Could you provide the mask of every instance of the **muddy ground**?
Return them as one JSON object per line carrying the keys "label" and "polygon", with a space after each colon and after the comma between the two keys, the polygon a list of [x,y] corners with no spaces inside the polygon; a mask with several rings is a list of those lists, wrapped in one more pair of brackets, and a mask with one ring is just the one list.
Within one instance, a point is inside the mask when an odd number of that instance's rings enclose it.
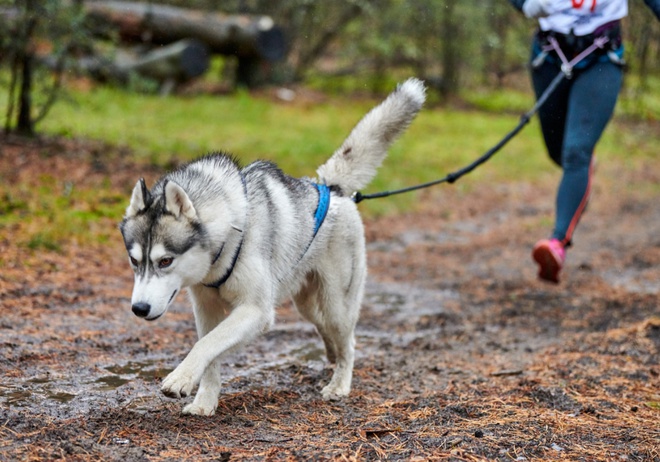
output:
{"label": "muddy ground", "polygon": [[[179,415],[183,403],[160,395],[159,381],[182,360],[195,341],[194,322],[185,296],[179,297],[166,316],[150,324],[131,315],[129,303],[132,279],[119,236],[104,245],[67,244],[57,251],[32,251],[14,246],[16,229],[0,228],[0,378],[0,460],[134,461],[191,460],[597,460],[660,461],[660,201],[656,191],[660,178],[658,158],[635,163],[600,162],[591,205],[575,237],[561,285],[538,282],[529,254],[533,243],[549,232],[556,175],[551,166],[546,180],[505,184],[464,180],[465,186],[440,187],[422,194],[419,209],[406,215],[367,220],[370,275],[357,336],[357,355],[352,395],[341,402],[324,402],[318,393],[331,374],[315,330],[286,305],[279,310],[276,326],[254,344],[226,358],[226,384],[215,416],[208,418]],[[4,180],[27,181],[42,171],[72,178],[81,187],[110,177],[113,187],[128,193],[138,173],[156,176],[157,172],[131,163],[127,154],[108,167],[96,153],[105,148],[67,141],[36,143],[4,140],[0,161]]]}

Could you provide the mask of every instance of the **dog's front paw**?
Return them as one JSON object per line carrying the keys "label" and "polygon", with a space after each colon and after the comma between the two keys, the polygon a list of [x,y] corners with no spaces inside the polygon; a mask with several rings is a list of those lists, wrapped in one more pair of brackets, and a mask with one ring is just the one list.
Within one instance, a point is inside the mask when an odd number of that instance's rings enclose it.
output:
{"label": "dog's front paw", "polygon": [[350,391],[350,386],[341,386],[331,383],[324,387],[321,392],[322,397],[326,400],[334,401],[339,400],[349,395]]}
{"label": "dog's front paw", "polygon": [[179,366],[165,378],[161,387],[161,392],[166,396],[173,398],[178,398],[185,397],[190,395],[196,383],[194,375],[185,369],[183,369]]}
{"label": "dog's front paw", "polygon": [[214,405],[204,405],[193,402],[193,403],[186,405],[183,409],[181,414],[192,415],[207,416],[211,416],[215,414],[216,406]]}
{"label": "dog's front paw", "polygon": [[206,416],[210,416],[214,415],[218,404],[218,393],[210,393],[201,386],[193,402],[185,406],[182,411],[183,414]]}

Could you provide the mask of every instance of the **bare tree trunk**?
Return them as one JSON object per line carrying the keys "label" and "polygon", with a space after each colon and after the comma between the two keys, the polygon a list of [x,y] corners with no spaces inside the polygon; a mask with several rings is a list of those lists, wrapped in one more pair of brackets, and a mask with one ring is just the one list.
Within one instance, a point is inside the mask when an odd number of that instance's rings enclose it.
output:
{"label": "bare tree trunk", "polygon": [[17,77],[18,73],[18,61],[15,56],[11,61],[12,62],[11,67],[10,83],[9,85],[7,109],[5,117],[5,133],[8,134],[11,132],[15,103],[15,95],[16,87],[18,79]]}
{"label": "bare tree trunk", "polygon": [[440,90],[442,97],[446,98],[457,93],[459,86],[459,60],[458,58],[461,41],[458,36],[459,30],[455,16],[455,8],[457,4],[457,0],[446,0],[445,7],[442,19],[441,45],[442,79],[442,84]]}
{"label": "bare tree trunk", "polygon": [[17,133],[28,136],[34,136],[34,129],[32,117],[31,118],[32,102],[31,94],[32,88],[32,78],[33,68],[32,70],[33,57],[31,53],[27,52],[20,59],[21,85],[19,99],[19,110],[16,129]]}
{"label": "bare tree trunk", "polygon": [[18,46],[16,52],[16,70],[20,80],[18,117],[16,127],[16,132],[23,135],[30,136],[34,136],[34,126],[31,114],[32,108],[32,94],[33,64],[34,60],[32,46],[32,40],[37,24],[37,19],[35,15],[35,3],[31,0],[27,0],[25,6],[24,14],[25,18],[21,36],[18,40]]}

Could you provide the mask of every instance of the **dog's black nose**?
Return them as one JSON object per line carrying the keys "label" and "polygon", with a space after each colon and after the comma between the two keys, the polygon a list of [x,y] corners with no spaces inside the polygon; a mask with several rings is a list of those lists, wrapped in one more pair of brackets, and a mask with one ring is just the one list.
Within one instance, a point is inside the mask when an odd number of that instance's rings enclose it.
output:
{"label": "dog's black nose", "polygon": [[145,317],[149,314],[150,310],[150,304],[143,302],[139,302],[132,305],[132,310],[133,312],[136,316],[144,318]]}

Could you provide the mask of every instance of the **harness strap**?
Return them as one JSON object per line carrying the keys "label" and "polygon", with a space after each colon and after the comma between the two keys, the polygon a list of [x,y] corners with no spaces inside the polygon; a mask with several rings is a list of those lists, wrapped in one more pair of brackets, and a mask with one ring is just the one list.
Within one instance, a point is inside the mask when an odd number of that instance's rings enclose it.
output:
{"label": "harness strap", "polygon": [[319,196],[317,207],[314,216],[315,223],[313,235],[304,251],[299,258],[298,263],[302,260],[310,248],[317,234],[327,215],[329,208],[331,193],[329,186],[323,184],[313,183],[318,192]]}
{"label": "harness strap", "polygon": [[323,184],[314,183],[317,189],[319,194],[319,198],[317,208],[314,215],[315,223],[314,231],[313,236],[315,237],[317,233],[325,219],[329,208],[330,198],[330,189],[327,185]]}
{"label": "harness strap", "polygon": [[211,266],[213,266],[217,261],[222,253],[222,252],[224,248],[225,244],[224,242],[214,257],[211,263]]}
{"label": "harness strap", "polygon": [[[233,256],[231,264],[223,276],[216,281],[212,283],[208,284],[203,285],[210,288],[218,288],[222,285],[228,280],[232,273],[236,264],[241,251],[244,240],[244,235],[242,235],[240,243]],[[220,257],[222,253],[225,246],[224,242],[214,257],[211,265],[214,265]],[[243,186],[244,192],[247,199],[247,187],[245,179],[241,171],[240,175]]]}
{"label": "harness strap", "polygon": [[598,49],[603,49],[605,45],[610,41],[609,37],[607,35],[596,37],[590,46],[585,49],[571,60],[568,60],[562,50],[557,40],[553,35],[549,35],[547,38],[549,44],[543,47],[543,52],[547,53],[548,51],[553,50],[555,51],[562,62],[561,69],[564,74],[569,78],[571,78],[574,66],[590,55]]}
{"label": "harness strap", "polygon": [[[222,285],[228,280],[232,273],[237,261],[242,248],[243,242],[243,238],[241,241],[237,249],[234,254],[231,265],[230,266],[222,277],[215,282],[208,284],[203,284],[207,287],[214,288],[218,288]],[[224,246],[224,243],[221,250]]]}

